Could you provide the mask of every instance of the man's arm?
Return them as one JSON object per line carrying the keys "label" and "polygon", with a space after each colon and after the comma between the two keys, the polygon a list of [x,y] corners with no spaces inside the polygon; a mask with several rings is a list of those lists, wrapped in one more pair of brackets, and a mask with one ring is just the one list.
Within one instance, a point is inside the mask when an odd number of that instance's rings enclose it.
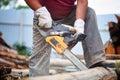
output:
{"label": "man's arm", "polygon": [[76,33],[75,36],[77,36],[81,33],[85,34],[84,33],[84,29],[85,21],[84,22],[86,15],[86,13],[88,5],[88,0],[77,0],[76,13],[76,19],[74,23],[74,28],[76,29]]}
{"label": "man's arm", "polygon": [[37,25],[41,28],[51,28],[52,26],[52,19],[50,14],[46,7],[41,5],[39,1],[40,0],[25,0],[25,1],[29,7],[33,10],[34,10],[34,15],[35,13],[36,18],[38,18],[38,24]]}
{"label": "man's arm", "polygon": [[25,1],[29,7],[35,11],[41,7],[42,7],[42,6],[39,1],[40,0],[25,0]]}
{"label": "man's arm", "polygon": [[77,4],[76,15],[76,19],[80,19],[79,18],[84,20],[86,15],[86,11],[88,6],[88,0],[77,0]]}

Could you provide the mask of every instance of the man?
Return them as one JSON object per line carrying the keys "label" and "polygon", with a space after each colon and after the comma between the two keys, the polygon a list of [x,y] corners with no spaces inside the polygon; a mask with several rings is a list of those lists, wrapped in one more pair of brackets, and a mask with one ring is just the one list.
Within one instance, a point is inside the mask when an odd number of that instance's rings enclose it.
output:
{"label": "man", "polygon": [[[52,20],[53,20],[59,23],[74,26],[77,31],[78,35],[79,33],[83,33],[87,35],[87,36],[83,42],[82,41],[82,45],[83,47],[85,60],[88,67],[90,68],[98,66],[104,66],[105,54],[103,47],[103,45],[97,26],[96,15],[94,11],[90,8],[88,8],[88,1],[86,0],[25,0],[26,2],[33,11],[34,9],[34,18],[33,37],[33,41],[32,54],[30,58],[30,64],[29,62],[30,72],[30,76],[38,76],[47,75],[49,72],[49,64],[51,47],[45,42],[45,38],[40,34],[39,33],[35,26],[38,26],[41,30],[44,29],[48,29],[52,27]],[[75,1],[77,1],[77,5],[76,6],[74,5]]]}

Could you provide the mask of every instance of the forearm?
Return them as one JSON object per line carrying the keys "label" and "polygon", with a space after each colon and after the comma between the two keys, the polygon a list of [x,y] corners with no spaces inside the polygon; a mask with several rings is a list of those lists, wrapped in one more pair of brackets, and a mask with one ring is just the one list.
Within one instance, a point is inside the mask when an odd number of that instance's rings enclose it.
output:
{"label": "forearm", "polygon": [[42,7],[42,6],[39,1],[40,0],[25,0],[25,1],[30,8],[35,11],[36,10],[41,7]]}
{"label": "forearm", "polygon": [[85,18],[88,5],[88,0],[77,0],[77,4],[76,13],[76,19],[79,19],[80,18],[84,20]]}

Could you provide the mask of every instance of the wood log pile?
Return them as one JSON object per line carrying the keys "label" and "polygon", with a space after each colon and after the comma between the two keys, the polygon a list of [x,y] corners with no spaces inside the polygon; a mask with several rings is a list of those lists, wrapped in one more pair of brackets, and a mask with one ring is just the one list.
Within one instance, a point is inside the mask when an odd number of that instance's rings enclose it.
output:
{"label": "wood log pile", "polygon": [[0,80],[9,80],[7,79],[12,80],[18,80],[18,77],[16,77],[12,75],[11,76],[12,69],[28,69],[29,67],[28,66],[28,62],[29,58],[27,56],[23,56],[18,54],[17,50],[16,50],[7,44],[3,38],[2,39],[2,34],[0,31]]}
{"label": "wood log pile", "polygon": [[26,56],[18,55],[16,50],[12,48],[12,47],[8,45],[2,37],[2,33],[0,31],[0,65],[4,65],[8,67],[19,69],[23,69],[28,68],[28,57]]}
{"label": "wood log pile", "polygon": [[23,69],[28,68],[28,57],[19,55],[18,54],[14,54],[9,52],[0,52],[0,57],[1,55],[0,60],[0,64],[3,64],[10,67],[18,69]]}

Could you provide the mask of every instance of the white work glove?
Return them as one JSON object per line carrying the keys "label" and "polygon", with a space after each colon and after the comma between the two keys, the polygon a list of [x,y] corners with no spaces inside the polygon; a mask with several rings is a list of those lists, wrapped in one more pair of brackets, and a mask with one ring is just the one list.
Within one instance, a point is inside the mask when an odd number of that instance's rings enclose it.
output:
{"label": "white work glove", "polygon": [[84,20],[83,20],[79,18],[80,19],[77,19],[74,23],[74,27],[76,30],[76,32],[74,36],[78,36],[78,34],[81,34],[79,33],[84,34],[84,27],[85,23]]}
{"label": "white work glove", "polygon": [[38,19],[38,26],[41,28],[51,28],[52,26],[52,20],[51,16],[49,12],[46,8],[47,7],[42,7],[38,9],[34,12],[35,15]]}

